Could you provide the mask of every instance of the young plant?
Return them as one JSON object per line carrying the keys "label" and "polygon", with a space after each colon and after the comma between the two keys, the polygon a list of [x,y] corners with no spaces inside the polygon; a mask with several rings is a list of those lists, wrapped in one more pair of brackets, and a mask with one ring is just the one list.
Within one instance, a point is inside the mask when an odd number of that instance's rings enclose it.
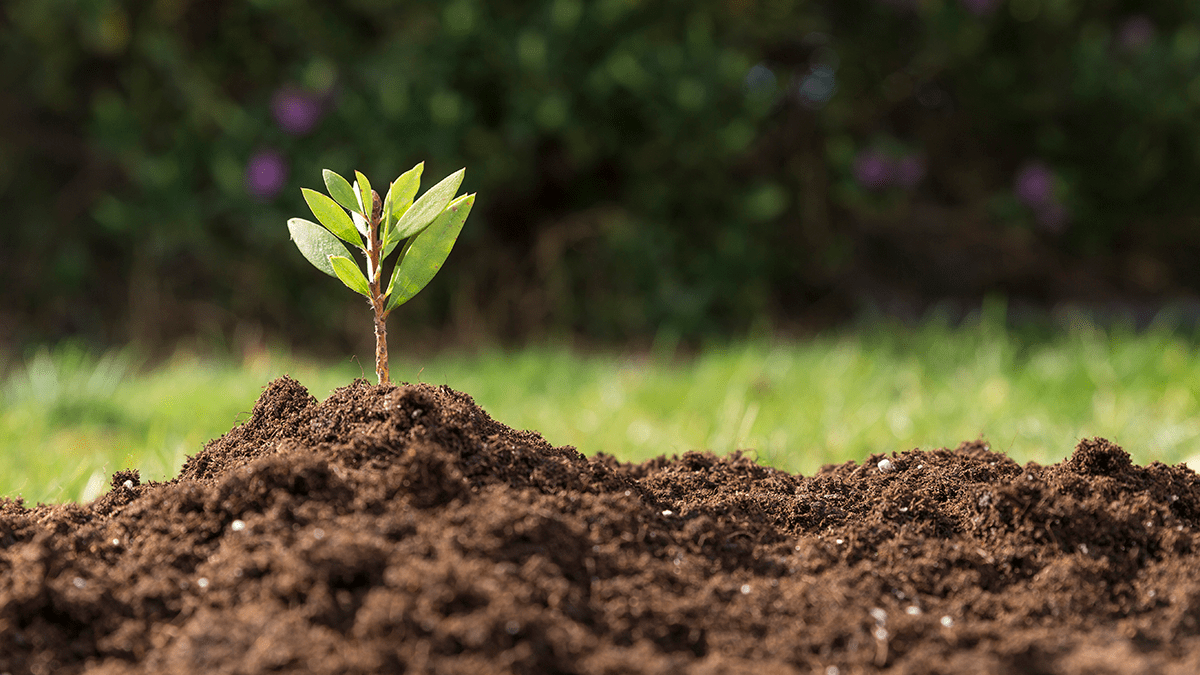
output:
{"label": "young plant", "polygon": [[[475,193],[454,198],[466,171],[461,169],[442,180],[414,202],[423,169],[423,161],[394,180],[382,200],[363,174],[356,171],[353,185],[340,175],[327,169],[322,173],[329,196],[304,187],[302,194],[320,224],[294,217],[287,222],[292,239],[306,259],[321,271],[342,281],[346,286],[367,298],[373,310],[376,342],[376,373],[380,384],[389,381],[386,336],[386,318],[391,311],[413,297],[433,279],[448,256],[475,201]],[[399,246],[400,251],[388,283],[382,284],[382,262]],[[351,256],[343,241],[357,247],[366,259],[366,275]]]}

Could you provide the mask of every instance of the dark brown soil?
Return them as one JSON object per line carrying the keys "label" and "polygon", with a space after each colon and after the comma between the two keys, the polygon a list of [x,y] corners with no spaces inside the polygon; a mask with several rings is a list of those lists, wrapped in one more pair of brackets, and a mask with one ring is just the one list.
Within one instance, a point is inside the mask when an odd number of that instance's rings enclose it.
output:
{"label": "dark brown soil", "polygon": [[1200,673],[1200,480],[1184,466],[1134,466],[1126,452],[1102,439],[1082,441],[1068,460],[1052,466],[1020,465],[978,443],[929,452],[915,451],[827,468],[808,478],[761,467],[745,457],[695,453],[633,465],[550,446],[536,433],[511,431],[449,387],[352,384],[319,404],[294,380],[282,377],[269,385],[247,421],[191,458],[172,482],[141,484],[135,471],[118,472],[110,492],[90,505],[37,506],[0,501],[0,673],[646,673]]}

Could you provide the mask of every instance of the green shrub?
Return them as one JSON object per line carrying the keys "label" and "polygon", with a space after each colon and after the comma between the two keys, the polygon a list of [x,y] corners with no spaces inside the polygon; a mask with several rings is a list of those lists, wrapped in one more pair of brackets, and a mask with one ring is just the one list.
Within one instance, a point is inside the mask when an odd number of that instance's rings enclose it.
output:
{"label": "green shrub", "polygon": [[10,225],[0,229],[0,317],[0,342],[81,333],[105,340],[161,341],[186,333],[228,337],[240,321],[303,341],[357,335],[348,301],[308,276],[276,225],[299,209],[301,180],[327,166],[354,167],[372,176],[424,158],[435,175],[473,166],[464,189],[488,195],[448,265],[448,281],[415,300],[409,316],[429,327],[482,326],[501,336],[576,330],[601,339],[667,333],[692,337],[743,329],[761,315],[786,315],[820,298],[847,294],[864,242],[880,222],[902,229],[923,206],[951,213],[949,226],[999,233],[1015,229],[1067,254],[1117,251],[1136,237],[1168,261],[1180,281],[1200,285],[1184,254],[1196,246],[1200,76],[1200,12],[1183,0],[1165,0],[1135,15],[1125,5],[1053,0],[799,0],[451,2],[256,0],[191,3],[180,0],[9,0],[0,11],[0,84],[19,95],[0,108],[0,193]]}

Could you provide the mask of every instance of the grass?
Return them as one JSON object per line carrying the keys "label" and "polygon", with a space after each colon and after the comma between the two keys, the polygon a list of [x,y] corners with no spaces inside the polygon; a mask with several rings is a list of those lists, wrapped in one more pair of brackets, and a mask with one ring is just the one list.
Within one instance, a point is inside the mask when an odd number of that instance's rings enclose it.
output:
{"label": "grass", "polygon": [[[688,358],[660,354],[578,353],[555,347],[443,355],[419,361],[393,355],[392,379],[444,384],[469,394],[496,419],[516,428],[537,429],[552,443],[634,460],[697,449],[753,451],[761,462],[809,474],[823,464],[864,458],[871,453],[949,447],[981,437],[1020,461],[1055,462],[1069,454],[1079,438],[1099,435],[1121,444],[1139,462],[1179,462],[1200,452],[1200,364],[1195,339],[1159,328],[1138,334],[1122,328],[1101,329],[1079,320],[1063,331],[1013,332],[986,318],[954,329],[933,321],[918,327],[878,326],[791,343],[752,341],[712,346]],[[162,480],[174,474],[187,456],[246,418],[264,384],[288,372],[319,398],[362,374],[358,364],[322,365],[284,355],[260,354],[246,360],[197,358],[183,353],[158,368],[142,372],[129,352],[92,357],[77,348],[41,349],[10,367],[0,400],[0,495],[22,495],[30,501],[86,500],[106,490],[110,473],[129,466],[140,469],[144,478]]]}

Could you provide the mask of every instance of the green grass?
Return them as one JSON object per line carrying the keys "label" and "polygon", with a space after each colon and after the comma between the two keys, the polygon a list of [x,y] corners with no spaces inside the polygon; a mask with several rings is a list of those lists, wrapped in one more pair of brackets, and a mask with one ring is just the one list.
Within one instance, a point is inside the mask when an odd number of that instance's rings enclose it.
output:
{"label": "green grass", "polygon": [[[746,342],[711,347],[688,359],[657,354],[577,353],[554,347],[444,355],[417,361],[393,354],[392,378],[447,385],[469,394],[496,419],[514,427],[538,430],[552,443],[634,460],[697,449],[754,451],[761,462],[809,474],[824,463],[861,459],[871,453],[949,447],[981,437],[1020,461],[1056,462],[1069,454],[1080,437],[1103,436],[1120,443],[1137,461],[1177,463],[1200,452],[1200,362],[1194,340],[1166,331],[1101,330],[1081,321],[1060,332],[1012,333],[987,320],[953,329],[932,321],[918,328],[883,326],[792,343]],[[21,494],[31,501],[59,501],[92,497],[106,489],[108,474],[125,467],[138,467],[145,478],[162,480],[176,473],[184,458],[246,418],[264,384],[285,372],[304,383],[319,400],[362,373],[357,363],[327,366],[285,356],[262,354],[244,361],[179,356],[152,371],[140,372],[126,353],[93,358],[73,348],[58,348],[10,364],[0,403],[0,496]]]}

